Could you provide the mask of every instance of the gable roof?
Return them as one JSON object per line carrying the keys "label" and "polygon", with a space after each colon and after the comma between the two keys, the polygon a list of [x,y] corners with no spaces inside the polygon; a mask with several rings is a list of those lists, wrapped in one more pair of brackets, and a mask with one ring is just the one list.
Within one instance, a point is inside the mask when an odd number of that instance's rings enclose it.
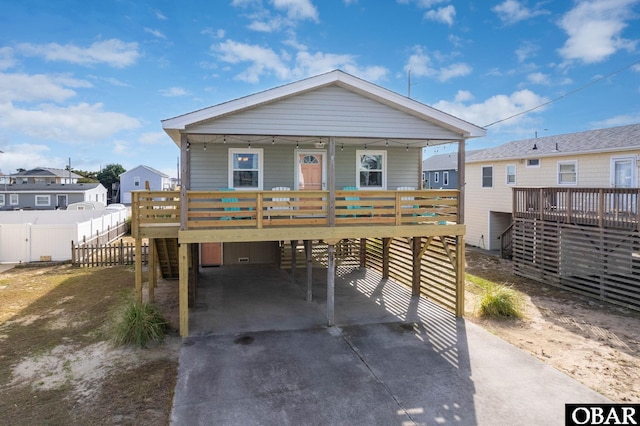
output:
{"label": "gable roof", "polygon": [[[423,171],[453,170],[457,170],[458,160],[458,152],[449,153],[434,155],[423,160]],[[467,157],[472,155],[483,150],[479,149],[477,150],[469,150],[465,152]]]}
{"label": "gable roof", "polygon": [[124,172],[119,175],[120,177],[127,174],[131,173],[140,168],[146,169],[147,170],[154,174],[158,175],[164,178],[169,178],[169,175],[166,174],[158,170],[148,166],[144,165],[140,165],[136,167],[134,167],[134,168]]}
{"label": "gable roof", "polygon": [[68,178],[79,179],[84,177],[72,172],[71,173],[67,170],[55,168],[37,167],[32,169],[16,173],[11,175],[13,177],[47,177],[53,176],[63,178]]}
{"label": "gable roof", "polygon": [[640,149],[640,124],[633,124],[624,126],[594,130],[514,141],[492,148],[486,149],[467,157],[466,163],[494,160],[505,160],[548,157],[595,153],[601,153],[634,150]]}
{"label": "gable roof", "polygon": [[[412,116],[447,130],[452,136],[462,139],[485,136],[485,130],[475,125],[379,86],[356,77],[339,70],[335,70],[330,72],[267,90],[251,95],[161,121],[163,128],[176,144],[180,146],[180,134],[189,128],[207,121],[215,120],[270,104],[306,94],[327,87],[338,87]],[[272,135],[268,132],[263,134]]]}

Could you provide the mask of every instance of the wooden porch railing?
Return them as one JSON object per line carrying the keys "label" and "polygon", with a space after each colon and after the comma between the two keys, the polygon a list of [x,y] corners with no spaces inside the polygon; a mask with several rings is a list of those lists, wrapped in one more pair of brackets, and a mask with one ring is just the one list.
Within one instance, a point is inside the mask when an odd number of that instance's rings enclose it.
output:
{"label": "wooden porch railing", "polygon": [[610,228],[635,229],[640,229],[640,188],[568,188],[548,187],[546,188],[513,188],[513,217],[525,218]]}
{"label": "wooden porch railing", "polygon": [[458,223],[458,190],[425,190],[365,191],[336,190],[334,200],[329,199],[329,191],[187,191],[187,212],[181,212],[179,192],[155,191],[133,191],[133,226],[180,224],[182,214],[186,214],[186,229],[266,228],[271,227],[348,225],[361,224],[388,225],[392,226],[430,223],[437,224]]}

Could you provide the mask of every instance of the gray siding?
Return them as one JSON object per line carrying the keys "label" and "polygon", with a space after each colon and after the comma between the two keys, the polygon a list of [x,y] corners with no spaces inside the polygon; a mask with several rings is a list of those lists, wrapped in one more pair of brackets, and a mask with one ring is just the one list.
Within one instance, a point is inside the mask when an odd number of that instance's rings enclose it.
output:
{"label": "gray siding", "polygon": [[[139,166],[124,173],[120,177],[120,189],[122,202],[127,204],[131,203],[131,191],[138,190],[145,190],[145,182],[149,182],[150,191],[160,191],[164,189],[163,185],[165,181],[164,177],[142,166]],[[140,182],[139,186],[135,186],[135,177],[140,177]]]}
{"label": "gray siding", "polygon": [[[425,189],[458,189],[458,174],[457,170],[453,169],[447,169],[445,170],[433,170],[426,172],[427,177],[427,181],[425,185]],[[444,186],[444,172],[448,172],[448,184]],[[438,182],[435,182],[435,174],[438,173],[439,177]]]}
{"label": "gray siding", "polygon": [[236,134],[245,134],[306,135],[355,137],[437,139],[459,139],[460,135],[427,121],[340,87],[331,86],[322,88],[250,110],[237,112],[232,115],[189,126],[188,133]]}
{"label": "gray siding", "polygon": [[[230,148],[246,148],[237,144],[209,144],[204,152],[202,145],[192,145],[190,153],[191,157],[190,186],[191,190],[215,190],[228,187],[228,161]],[[262,148],[264,153],[264,179],[263,190],[269,190],[274,187],[285,186],[293,189],[295,185],[295,145],[257,145],[253,144],[252,148]],[[387,189],[395,189],[399,187],[410,186],[420,189],[420,179],[419,174],[420,148],[411,148],[407,152],[406,148],[384,148],[387,152]],[[356,186],[356,151],[362,147],[347,146],[343,148],[338,144],[336,151],[336,187]],[[300,146],[300,148],[307,148],[314,149],[313,147]]]}
{"label": "gray siding", "polygon": [[[17,193],[19,204],[17,205],[10,205],[10,194],[15,193],[10,191],[0,193],[5,194],[5,201],[4,205],[0,205],[0,210],[28,209],[39,210],[54,210],[58,207],[57,202],[57,195],[67,195],[67,205],[73,203],[85,201],[85,193],[81,192],[70,193],[64,194],[66,193]],[[36,206],[35,200],[37,195],[48,195],[50,201],[49,206]],[[95,201],[93,198],[91,201]]]}

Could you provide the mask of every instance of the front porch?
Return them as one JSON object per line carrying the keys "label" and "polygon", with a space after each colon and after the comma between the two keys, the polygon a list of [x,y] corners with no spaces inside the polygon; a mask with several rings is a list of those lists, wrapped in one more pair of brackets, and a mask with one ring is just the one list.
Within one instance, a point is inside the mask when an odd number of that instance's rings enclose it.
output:
{"label": "front porch", "polygon": [[[326,251],[327,289],[324,293],[327,323],[332,326],[335,322],[335,293],[336,264],[343,254],[336,250],[342,240],[356,239],[361,249],[358,256],[360,264],[379,271],[385,279],[394,276],[410,288],[414,296],[426,295],[460,317],[464,311],[464,225],[458,223],[458,191],[426,190],[364,191],[332,191],[233,191],[188,191],[185,199],[175,192],[136,191],[132,193],[132,232],[138,248],[143,237],[150,240],[149,288],[152,293],[157,276],[158,251],[167,240],[175,240],[179,248],[174,254],[179,272],[181,335],[189,336],[189,299],[193,308],[199,267],[198,250],[200,243],[221,242],[291,241],[292,250],[296,249],[298,241],[304,241],[306,250],[307,289],[312,287],[312,252],[314,245]],[[136,290],[138,298],[142,299],[142,265],[136,266]],[[306,300],[311,301],[311,289]]]}

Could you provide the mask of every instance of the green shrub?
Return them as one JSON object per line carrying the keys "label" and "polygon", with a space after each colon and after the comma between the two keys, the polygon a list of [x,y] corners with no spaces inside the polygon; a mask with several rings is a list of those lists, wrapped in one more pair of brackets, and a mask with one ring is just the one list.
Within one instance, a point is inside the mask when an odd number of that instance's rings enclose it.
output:
{"label": "green shrub", "polygon": [[522,298],[520,294],[513,290],[502,285],[492,283],[484,288],[483,296],[480,305],[480,316],[484,317],[501,318],[523,318],[522,308]]}
{"label": "green shrub", "polygon": [[145,348],[152,342],[157,343],[164,341],[165,335],[169,328],[168,324],[156,306],[148,303],[141,303],[130,297],[116,319],[116,323],[114,333],[114,340],[117,345],[133,345]]}

